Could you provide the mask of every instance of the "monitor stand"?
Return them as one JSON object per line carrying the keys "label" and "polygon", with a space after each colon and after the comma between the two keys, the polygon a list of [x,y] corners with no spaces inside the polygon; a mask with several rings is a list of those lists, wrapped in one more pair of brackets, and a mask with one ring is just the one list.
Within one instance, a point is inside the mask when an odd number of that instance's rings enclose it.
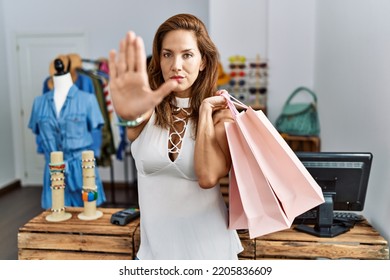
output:
{"label": "monitor stand", "polygon": [[295,228],[296,230],[320,237],[334,237],[343,233],[349,231],[350,227],[346,226],[338,225],[333,225],[333,196],[336,194],[333,192],[324,192],[324,198],[325,202],[317,207],[317,221],[313,228],[307,225],[297,225]]}

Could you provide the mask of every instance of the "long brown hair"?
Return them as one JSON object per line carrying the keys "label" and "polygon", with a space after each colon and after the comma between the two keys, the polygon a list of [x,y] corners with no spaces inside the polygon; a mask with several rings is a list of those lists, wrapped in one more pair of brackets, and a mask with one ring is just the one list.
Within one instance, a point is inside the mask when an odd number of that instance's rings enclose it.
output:
{"label": "long brown hair", "polygon": [[[192,86],[192,91],[190,101],[190,105],[192,112],[190,118],[194,124],[194,134],[196,137],[197,131],[197,126],[199,115],[199,108],[203,100],[208,97],[213,96],[216,89],[216,84],[218,76],[217,70],[219,58],[219,54],[215,45],[212,41],[204,24],[200,19],[193,15],[189,14],[178,14],[171,17],[161,24],[155,35],[153,43],[152,57],[148,67],[149,79],[150,85],[152,89],[157,89],[164,81],[160,63],[160,59],[163,39],[168,32],[176,30],[187,30],[193,32],[197,40],[197,44],[205,66],[204,70],[200,72],[198,77]],[[171,93],[155,108],[156,116],[156,124],[162,127],[167,128],[172,126],[172,115],[170,103],[175,102],[174,97]]]}

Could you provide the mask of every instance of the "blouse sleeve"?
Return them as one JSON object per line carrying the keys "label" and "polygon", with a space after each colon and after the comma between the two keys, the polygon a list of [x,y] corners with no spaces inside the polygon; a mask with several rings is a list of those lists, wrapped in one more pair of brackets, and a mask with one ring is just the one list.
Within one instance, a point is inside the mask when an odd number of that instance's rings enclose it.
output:
{"label": "blouse sleeve", "polygon": [[38,122],[37,124],[38,118],[38,113],[39,113],[38,109],[39,105],[38,107],[39,100],[36,98],[35,97],[33,104],[32,109],[28,126],[28,128],[30,128],[34,134],[38,135],[39,133]]}
{"label": "blouse sleeve", "polygon": [[36,97],[36,99],[34,99],[32,110],[28,126],[36,136],[35,139],[37,147],[36,151],[41,154],[44,153],[41,143],[42,142],[38,124],[38,116],[39,112],[38,107],[39,101]]}
{"label": "blouse sleeve", "polygon": [[102,144],[102,128],[104,124],[104,119],[95,95],[91,94],[88,94],[88,95],[90,99],[90,104],[87,117],[88,127],[88,128],[91,133],[93,140],[92,148],[94,152],[96,157],[100,157],[101,151],[100,149]]}
{"label": "blouse sleeve", "polygon": [[104,121],[103,116],[96,98],[94,94],[89,94],[90,100],[90,104],[87,119],[88,117],[88,126],[90,131],[97,129],[101,129],[104,124]]}

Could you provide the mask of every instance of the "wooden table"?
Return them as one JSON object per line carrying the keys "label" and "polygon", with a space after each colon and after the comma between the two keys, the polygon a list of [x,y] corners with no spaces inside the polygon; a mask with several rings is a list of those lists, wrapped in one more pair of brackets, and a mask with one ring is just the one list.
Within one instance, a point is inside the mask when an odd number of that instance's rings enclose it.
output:
{"label": "wooden table", "polygon": [[248,232],[240,233],[240,238],[245,249],[240,256],[241,259],[369,259],[373,260],[380,259],[389,259],[389,250],[388,243],[366,220],[354,226],[350,231],[332,238],[322,238],[298,231],[293,229],[294,226],[290,229],[270,234],[250,240]]}
{"label": "wooden table", "polygon": [[[82,212],[82,208],[67,208],[68,212],[72,213],[72,219],[62,222],[48,222],[45,218],[50,212],[46,211],[31,220],[19,229],[18,237],[19,259],[59,259],[63,260],[70,259],[74,260],[85,259],[133,259],[139,247],[140,241],[140,228],[138,219],[125,226],[111,225],[110,220],[112,213],[122,209],[104,208],[99,208],[103,213],[103,218],[91,221],[85,221],[77,219],[77,214]],[[389,250],[388,243],[368,222],[365,221],[354,226],[350,231],[332,238],[322,238],[294,230],[294,228],[270,234],[251,240],[247,231],[238,231],[244,250],[239,256],[240,259],[370,259],[389,259]]]}
{"label": "wooden table", "polygon": [[19,229],[18,238],[18,258],[26,260],[37,259],[83,260],[108,259],[112,260],[119,259],[133,259],[135,251],[133,244],[140,242],[134,239],[134,234],[140,224],[138,220],[125,226],[112,225],[110,222],[111,214],[122,209],[99,208],[103,213],[102,217],[96,220],[88,221],[78,219],[77,215],[81,212],[83,212],[83,208],[67,208],[66,211],[72,213],[72,218],[66,221],[60,222],[48,222],[45,218],[51,212],[45,211],[31,220]]}

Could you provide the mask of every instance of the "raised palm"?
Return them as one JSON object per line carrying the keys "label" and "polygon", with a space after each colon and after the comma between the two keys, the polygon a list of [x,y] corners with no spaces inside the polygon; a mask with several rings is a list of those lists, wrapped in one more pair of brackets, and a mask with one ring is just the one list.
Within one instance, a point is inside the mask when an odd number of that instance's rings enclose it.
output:
{"label": "raised palm", "polygon": [[113,49],[109,55],[110,87],[110,91],[116,113],[121,117],[125,119],[135,119],[140,115],[149,111],[155,107],[167,95],[177,86],[177,82],[173,80],[166,82],[158,89],[154,91],[151,89],[148,80],[145,49],[143,41],[141,37],[136,36],[134,32],[130,31],[125,38],[120,41],[119,54]]}

